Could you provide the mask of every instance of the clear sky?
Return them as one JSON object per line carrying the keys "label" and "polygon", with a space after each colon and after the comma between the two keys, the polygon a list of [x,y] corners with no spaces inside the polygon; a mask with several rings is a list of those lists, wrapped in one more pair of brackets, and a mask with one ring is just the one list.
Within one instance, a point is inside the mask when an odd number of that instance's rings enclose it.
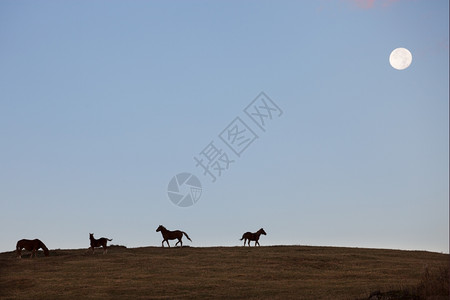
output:
{"label": "clear sky", "polygon": [[[112,243],[133,247],[161,245],[161,235],[155,231],[159,224],[186,231],[192,239],[191,246],[240,245],[242,233],[263,227],[268,234],[260,239],[261,245],[319,245],[449,251],[449,1],[347,1],[343,0],[311,1],[0,1],[0,251],[12,251],[20,238],[40,238],[50,249],[88,248],[90,232],[113,239]],[[170,179],[183,171],[194,175],[201,181],[202,193],[198,202],[187,208],[178,207],[170,201],[167,191]],[[219,136],[237,117],[258,136],[238,157],[226,146]],[[234,162],[213,182],[194,161],[211,142]],[[246,115],[244,109],[263,91],[283,112],[274,114],[264,131]],[[389,65],[389,55],[397,46],[411,50],[413,61],[409,68],[399,71]]]}

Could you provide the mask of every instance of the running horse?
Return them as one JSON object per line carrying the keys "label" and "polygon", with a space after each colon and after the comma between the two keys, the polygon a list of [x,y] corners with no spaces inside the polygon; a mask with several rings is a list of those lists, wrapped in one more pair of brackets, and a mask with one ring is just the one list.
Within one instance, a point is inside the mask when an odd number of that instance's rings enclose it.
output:
{"label": "running horse", "polygon": [[22,254],[21,253],[22,249],[24,249],[28,251],[31,251],[31,255],[30,258],[35,257],[36,257],[36,253],[39,248],[43,249],[44,253],[45,256],[49,256],[49,251],[48,249],[43,242],[38,239],[30,240],[26,239],[22,239],[17,242],[16,247],[16,252],[17,258],[21,258]]}
{"label": "running horse", "polygon": [[95,239],[93,233],[89,233],[90,242],[90,246],[88,250],[88,251],[91,250],[92,252],[92,254],[94,254],[95,248],[102,247],[103,249],[103,254],[106,254],[107,252],[107,241],[112,241],[112,239],[110,239],[103,237],[99,239]]}
{"label": "running horse", "polygon": [[163,236],[162,247],[164,247],[164,242],[167,242],[167,245],[170,247],[169,241],[167,240],[171,240],[178,239],[178,241],[175,245],[175,246],[179,243],[181,244],[180,246],[182,247],[182,240],[183,234],[185,235],[188,240],[192,242],[192,241],[186,233],[182,231],[178,230],[173,231],[167,230],[164,226],[160,225],[159,226],[156,230],[156,232],[161,232],[162,236]]}
{"label": "running horse", "polygon": [[244,240],[244,245],[245,247],[247,241],[248,239],[248,244],[250,247],[250,241],[255,241],[255,247],[256,245],[260,246],[259,241],[259,239],[261,234],[266,235],[266,233],[262,227],[261,229],[254,233],[248,232],[244,233],[241,239],[240,239],[241,241]]}

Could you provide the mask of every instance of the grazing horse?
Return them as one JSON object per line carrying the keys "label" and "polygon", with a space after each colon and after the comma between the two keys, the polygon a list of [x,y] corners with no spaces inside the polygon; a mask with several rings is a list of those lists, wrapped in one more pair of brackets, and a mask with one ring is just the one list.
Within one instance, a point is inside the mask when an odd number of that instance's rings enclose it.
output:
{"label": "grazing horse", "polygon": [[178,230],[173,231],[167,230],[164,226],[160,225],[159,226],[156,230],[156,232],[161,232],[162,236],[163,236],[162,247],[164,247],[164,242],[167,242],[167,245],[170,247],[169,241],[168,240],[178,239],[178,242],[174,245],[176,246],[179,242],[181,245],[182,248],[182,240],[183,234],[185,235],[188,240],[192,242],[192,241],[186,233],[182,231]]}
{"label": "grazing horse", "polygon": [[112,239],[110,239],[103,237],[99,239],[95,239],[93,233],[91,233],[89,234],[90,242],[90,247],[87,251],[91,250],[93,255],[94,252],[96,247],[103,247],[103,254],[107,253],[107,241],[112,241]]}
{"label": "grazing horse", "polygon": [[239,240],[244,240],[244,245],[245,247],[247,241],[248,239],[248,244],[250,247],[250,241],[255,241],[255,247],[256,245],[260,246],[259,241],[258,241],[260,237],[261,234],[266,235],[266,233],[262,227],[261,229],[254,233],[248,232],[244,233],[241,239]]}
{"label": "grazing horse", "polygon": [[38,239],[30,240],[26,239],[22,239],[17,242],[16,247],[16,252],[17,258],[21,258],[21,251],[22,249],[26,249],[27,251],[31,251],[31,255],[30,258],[35,257],[36,257],[36,253],[38,249],[42,248],[45,256],[49,256],[49,251],[48,249],[43,242]]}

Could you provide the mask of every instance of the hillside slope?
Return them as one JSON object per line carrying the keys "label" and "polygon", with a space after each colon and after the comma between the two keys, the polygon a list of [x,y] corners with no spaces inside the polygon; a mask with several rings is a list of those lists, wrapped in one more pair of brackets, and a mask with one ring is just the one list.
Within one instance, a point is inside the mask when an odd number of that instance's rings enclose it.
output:
{"label": "hillside slope", "polygon": [[385,291],[415,287],[420,283],[426,267],[431,273],[446,266],[448,272],[449,255],[429,252],[350,248],[298,246],[243,247],[179,248],[158,248],[154,247],[132,248],[113,246],[106,255],[102,255],[100,249],[94,254],[87,254],[86,249],[70,250],[51,250],[49,258],[40,253],[37,258],[30,259],[26,253],[22,259],[16,259],[13,252],[0,253],[0,299],[23,299],[120,298],[155,299],[172,298],[216,298],[341,299],[367,299],[370,293],[376,290]]}

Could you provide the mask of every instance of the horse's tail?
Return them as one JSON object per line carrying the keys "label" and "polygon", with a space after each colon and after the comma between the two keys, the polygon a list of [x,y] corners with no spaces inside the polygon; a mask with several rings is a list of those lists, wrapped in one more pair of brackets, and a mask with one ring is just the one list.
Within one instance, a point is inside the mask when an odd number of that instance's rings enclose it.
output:
{"label": "horse's tail", "polygon": [[242,241],[244,239],[245,235],[244,233],[242,237],[240,240]]}
{"label": "horse's tail", "polygon": [[42,248],[44,252],[45,257],[46,256],[49,256],[49,250],[46,246],[42,241],[38,240],[39,241],[39,245],[41,249]]}
{"label": "horse's tail", "polygon": [[114,239],[105,238],[109,241],[112,241]]}
{"label": "horse's tail", "polygon": [[16,256],[19,257],[21,256],[21,240],[19,240],[16,244]]}
{"label": "horse's tail", "polygon": [[189,237],[186,232],[182,232],[186,237],[186,238],[192,242],[192,241]]}

